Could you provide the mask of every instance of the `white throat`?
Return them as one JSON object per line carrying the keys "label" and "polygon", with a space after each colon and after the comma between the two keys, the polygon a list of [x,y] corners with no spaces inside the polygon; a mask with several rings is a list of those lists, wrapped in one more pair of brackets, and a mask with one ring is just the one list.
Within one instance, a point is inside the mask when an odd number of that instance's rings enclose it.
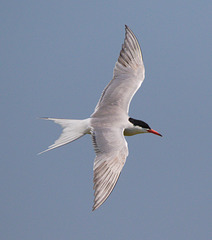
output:
{"label": "white throat", "polygon": [[143,133],[147,133],[146,129],[142,128],[139,126],[134,126],[132,123],[132,126],[125,128],[124,133],[125,136],[130,136]]}

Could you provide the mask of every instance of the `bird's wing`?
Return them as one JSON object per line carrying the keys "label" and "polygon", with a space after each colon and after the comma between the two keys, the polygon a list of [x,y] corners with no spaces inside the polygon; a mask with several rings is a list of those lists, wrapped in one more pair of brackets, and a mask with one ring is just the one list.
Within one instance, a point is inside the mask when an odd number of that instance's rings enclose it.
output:
{"label": "bird's wing", "polygon": [[93,210],[97,209],[108,197],[112,191],[115,186],[126,160],[128,154],[128,150],[127,143],[123,135],[123,129],[114,128],[110,129],[106,128],[97,129],[92,129],[92,135],[94,148],[96,153],[96,158],[95,158],[93,170],[94,170],[94,176],[93,180],[94,184],[94,197],[95,195],[94,201]]}
{"label": "bird's wing", "polygon": [[122,44],[122,48],[117,62],[116,62],[113,74],[113,78],[104,90],[98,103],[92,116],[94,116],[97,112],[106,110],[104,109],[110,106],[118,106],[122,109],[127,113],[128,113],[130,102],[132,98],[138,89],[141,85],[144,79],[145,75],[145,71],[142,56],[141,50],[138,42],[135,36],[128,26],[125,25],[125,37],[124,44]]}

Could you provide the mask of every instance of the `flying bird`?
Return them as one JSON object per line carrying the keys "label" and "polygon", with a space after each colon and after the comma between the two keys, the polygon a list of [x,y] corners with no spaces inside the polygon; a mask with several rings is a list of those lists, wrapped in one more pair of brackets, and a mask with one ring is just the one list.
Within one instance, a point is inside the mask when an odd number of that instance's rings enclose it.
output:
{"label": "flying bird", "polygon": [[134,119],[128,116],[129,106],[132,98],[141,85],[145,77],[145,70],[143,62],[142,53],[137,39],[129,27],[125,25],[125,39],[113,72],[113,78],[105,88],[92,114],[89,118],[81,120],[49,118],[44,118],[44,119],[53,121],[62,126],[63,130],[59,138],[42,153],[69,143],[87,134],[91,134],[94,148],[96,155],[94,162],[93,169],[94,174],[93,179],[94,199],[93,210],[94,210],[101,206],[109,196],[116,184],[128,155],[128,146],[124,136],[130,136],[142,133],[152,133],[161,136],[158,132],[152,129],[148,124],[143,121]]}

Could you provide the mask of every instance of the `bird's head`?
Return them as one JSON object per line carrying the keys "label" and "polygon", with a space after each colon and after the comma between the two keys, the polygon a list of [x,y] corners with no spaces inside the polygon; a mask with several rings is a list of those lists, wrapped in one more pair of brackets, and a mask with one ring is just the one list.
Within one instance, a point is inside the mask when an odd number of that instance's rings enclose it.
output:
{"label": "bird's head", "polygon": [[162,135],[156,131],[152,129],[151,128],[148,124],[143,121],[134,119],[133,118],[129,118],[130,123],[131,122],[138,132],[139,133],[152,133],[154,134],[162,137]]}

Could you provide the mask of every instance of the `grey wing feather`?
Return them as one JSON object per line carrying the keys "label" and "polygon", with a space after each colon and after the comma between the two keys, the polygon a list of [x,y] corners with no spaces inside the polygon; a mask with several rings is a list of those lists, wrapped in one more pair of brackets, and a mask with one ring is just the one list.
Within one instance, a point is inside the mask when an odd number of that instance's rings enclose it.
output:
{"label": "grey wing feather", "polygon": [[99,111],[101,111],[101,108],[104,109],[109,106],[118,106],[128,113],[130,101],[138,89],[141,85],[144,79],[145,73],[142,56],[141,50],[138,42],[135,36],[129,27],[125,26],[125,38],[124,43],[122,46],[118,60],[115,65],[113,76],[113,78],[104,90],[98,103],[92,116],[93,116]]}
{"label": "grey wing feather", "polygon": [[97,209],[109,196],[116,184],[122,169],[125,163],[128,152],[127,144],[123,135],[123,130],[119,129],[94,129],[92,132],[93,143],[96,154],[96,157],[94,163],[94,180],[93,178],[94,184],[94,197],[95,195],[94,201],[93,210]]}

